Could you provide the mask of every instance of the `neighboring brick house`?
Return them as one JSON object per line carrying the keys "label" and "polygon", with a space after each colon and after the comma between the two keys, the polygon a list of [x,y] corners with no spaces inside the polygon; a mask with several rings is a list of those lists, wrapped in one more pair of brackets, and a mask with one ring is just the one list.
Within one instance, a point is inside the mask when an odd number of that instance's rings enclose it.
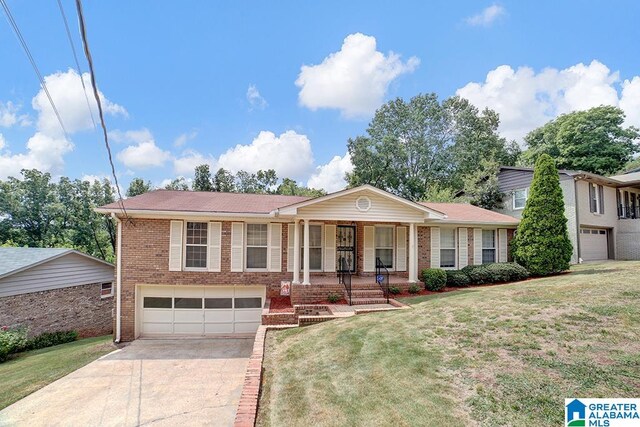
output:
{"label": "neighboring brick house", "polygon": [[[610,177],[598,175],[581,171],[559,170],[560,185],[563,191],[569,235],[573,246],[572,263],[587,261],[612,259],[629,260],[640,260],[640,173],[632,173]],[[515,217],[520,218],[526,202],[533,177],[533,169],[521,167],[501,167],[498,176],[499,188],[505,195],[503,208],[496,211]]]}
{"label": "neighboring brick house", "polygon": [[114,265],[71,249],[61,248],[40,248],[0,247],[0,326],[19,327],[27,328],[30,337],[41,333],[75,329],[83,337],[105,335],[113,332],[113,297]]}
{"label": "neighboring brick house", "polygon": [[329,293],[345,291],[337,278],[342,267],[375,288],[376,259],[390,270],[390,283],[404,289],[418,281],[418,272],[426,267],[461,268],[467,265],[508,260],[508,242],[519,221],[515,218],[469,205],[450,203],[416,203],[366,185],[315,198],[291,196],[158,190],[128,199],[115,203],[99,208],[98,212],[109,213],[118,219],[118,235],[116,340],[130,341],[141,336],[210,335],[253,333],[259,325],[265,298],[279,295],[283,284],[289,285],[293,304],[326,300]]}

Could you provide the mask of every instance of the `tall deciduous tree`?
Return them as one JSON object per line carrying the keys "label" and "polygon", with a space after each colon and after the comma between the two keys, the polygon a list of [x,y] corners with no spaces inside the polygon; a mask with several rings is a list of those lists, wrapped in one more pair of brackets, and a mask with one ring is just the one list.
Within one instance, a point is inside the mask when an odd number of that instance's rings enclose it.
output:
{"label": "tall deciduous tree", "polygon": [[145,181],[141,178],[134,178],[130,183],[128,188],[126,192],[126,197],[133,197],[138,195],[143,194],[152,190],[152,185],[150,181]]}
{"label": "tall deciduous tree", "polygon": [[530,133],[524,138],[528,148],[521,156],[521,163],[529,165],[533,164],[543,154],[547,154],[554,158],[558,168],[580,170],[605,175],[616,173],[620,170],[631,160],[634,153],[638,152],[638,144],[640,140],[640,134],[636,128],[623,126],[625,118],[624,112],[619,108],[611,106],[600,106],[584,111],[580,111],[562,115]]}
{"label": "tall deciduous tree", "polygon": [[195,167],[195,175],[193,183],[193,191],[214,191],[214,187],[210,171],[210,168],[208,164],[203,164]]}
{"label": "tall deciduous tree", "polygon": [[327,193],[323,190],[317,190],[317,189],[300,186],[292,179],[288,178],[284,178],[281,183],[277,188],[276,192],[277,194],[286,195],[299,196],[316,197],[321,196]]}
{"label": "tall deciduous tree", "polygon": [[479,159],[493,159],[503,164],[512,164],[518,153],[517,146],[506,142],[497,132],[499,121],[497,114],[490,110],[480,111],[463,98],[455,97],[439,102],[437,94],[420,94],[407,102],[400,98],[383,105],[376,113],[367,130],[367,135],[348,140],[348,148],[354,168],[348,176],[349,185],[354,186],[367,183],[412,200],[424,199],[430,186],[437,185],[440,189],[461,190],[463,186],[463,177],[478,169]]}
{"label": "tall deciduous tree", "polygon": [[235,178],[233,174],[229,171],[221,167],[216,173],[213,179],[213,183],[214,191],[223,192],[232,192],[236,191],[235,184]]}
{"label": "tall deciduous tree", "polygon": [[[187,191],[189,190],[189,185],[185,178],[184,177],[180,177],[175,179],[174,179],[168,184],[165,187],[166,190],[170,190]],[[211,190],[206,190],[209,191],[213,191]]]}
{"label": "tall deciduous tree", "polygon": [[541,154],[536,162],[533,180],[530,189],[529,196],[522,214],[522,218],[512,242],[512,251],[515,261],[527,268],[532,275],[543,276],[568,270],[572,252],[572,244],[569,240],[563,195],[560,185],[558,172],[553,159],[547,154]]}

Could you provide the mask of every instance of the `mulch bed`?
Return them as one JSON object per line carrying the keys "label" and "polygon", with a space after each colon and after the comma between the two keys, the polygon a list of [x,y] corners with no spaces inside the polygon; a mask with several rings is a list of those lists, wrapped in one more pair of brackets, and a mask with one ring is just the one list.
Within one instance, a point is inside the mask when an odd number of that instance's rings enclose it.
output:
{"label": "mulch bed", "polygon": [[282,313],[293,312],[294,310],[289,296],[280,296],[276,297],[272,297],[270,303],[270,308],[269,313]]}

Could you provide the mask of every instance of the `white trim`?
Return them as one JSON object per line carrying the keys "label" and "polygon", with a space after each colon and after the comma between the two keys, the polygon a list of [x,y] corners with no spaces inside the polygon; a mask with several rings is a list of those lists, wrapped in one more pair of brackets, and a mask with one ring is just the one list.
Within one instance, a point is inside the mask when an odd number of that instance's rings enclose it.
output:
{"label": "white trim", "polygon": [[498,241],[498,245],[497,254],[498,262],[507,262],[508,258],[508,238],[506,229],[498,229],[496,237]]}
{"label": "white trim", "polygon": [[209,272],[220,272],[221,270],[222,235],[222,222],[216,222],[210,221],[208,224],[208,240],[207,267]]}
{"label": "white trim", "polygon": [[395,245],[396,249],[395,256],[395,263],[394,267],[396,271],[407,271],[407,226],[398,226],[396,228]]}
{"label": "white trim", "polygon": [[[529,188],[527,187],[525,188],[515,189],[513,190],[512,205],[514,211],[519,210],[523,210],[526,205],[526,201],[528,200],[528,196]],[[520,192],[518,191],[523,191],[525,192],[524,205],[521,207],[516,207],[516,192]]]}
{"label": "white trim", "polygon": [[[356,199],[355,203],[356,209],[360,211],[361,212],[368,212],[371,208],[372,204],[371,199],[367,196],[361,196]],[[365,208],[361,208],[360,203],[361,199],[367,202],[367,207]]]}
{"label": "white trim", "polygon": [[457,240],[458,248],[458,268],[465,268],[468,264],[468,228],[458,228],[458,236]]}
{"label": "white trim", "polygon": [[[389,271],[396,271],[396,234],[395,225],[378,224],[374,224],[374,266],[375,264],[375,258],[377,258],[377,250],[379,249],[386,250],[391,249],[392,253],[391,260],[392,260],[392,264],[391,268],[387,267]],[[378,228],[391,229],[391,246],[387,247],[378,247],[376,243],[376,237]]]}
{"label": "white trim", "polygon": [[[320,226],[321,242],[320,247],[316,246],[312,246],[308,249],[320,249],[321,254],[320,269],[314,269],[310,268],[310,272],[318,273],[324,271],[324,261],[325,237],[324,232],[325,234],[325,225],[323,222],[319,222],[309,221],[309,230],[313,226]],[[300,251],[304,251],[304,240],[300,247]],[[304,239],[304,231],[302,230],[301,232],[303,236],[303,241]],[[301,257],[304,259],[304,256]]]}
{"label": "white trim", "polygon": [[[183,221],[182,244],[182,271],[201,272],[208,271],[209,265],[209,221]],[[205,247],[206,251],[206,263],[205,267],[187,267],[186,263],[187,259],[186,252],[187,246],[194,246]],[[206,229],[207,243],[203,244],[191,244],[187,245],[187,231],[188,223],[195,223],[206,224]]]}
{"label": "white trim", "polygon": [[122,262],[122,223],[119,218],[115,217],[117,224],[117,237],[116,258],[117,256],[116,265],[116,333],[115,342],[118,343],[121,341],[121,292]]}
{"label": "white trim", "polygon": [[[439,261],[440,265],[439,268],[446,270],[452,270],[457,269],[458,265],[458,250],[457,246],[458,230],[459,229],[455,228],[444,227],[444,228],[440,228],[439,233]],[[446,267],[442,266],[442,249],[447,250],[454,250],[454,265]],[[453,248],[449,247],[442,248],[442,229],[449,230],[453,231]]]}
{"label": "white trim", "polygon": [[[249,223],[245,223],[243,230],[243,271],[248,272],[269,272],[269,244],[271,235],[271,231],[268,223],[260,222],[253,222]],[[266,264],[264,268],[249,268],[247,265],[248,256],[247,255],[247,251],[249,247],[264,248],[266,252]],[[248,231],[249,225],[265,225],[267,230],[266,245],[258,245],[248,245]]]}
{"label": "white trim", "polygon": [[[484,250],[493,250],[494,254],[494,263],[499,262],[499,255],[498,251],[499,247],[498,237],[498,233],[496,229],[483,229],[481,232],[481,258],[482,264],[485,264],[484,259]],[[488,231],[493,232],[493,247],[484,247],[484,233]]]}
{"label": "white trim", "polygon": [[324,224],[323,237],[324,235],[323,256],[323,270],[326,272],[335,272],[337,263],[336,256],[336,238],[337,229],[336,224]]}

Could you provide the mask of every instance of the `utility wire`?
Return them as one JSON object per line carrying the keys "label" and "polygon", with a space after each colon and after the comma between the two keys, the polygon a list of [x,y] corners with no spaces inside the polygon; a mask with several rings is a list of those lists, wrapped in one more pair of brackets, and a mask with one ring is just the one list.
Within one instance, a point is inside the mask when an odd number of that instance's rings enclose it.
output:
{"label": "utility wire", "polygon": [[97,127],[92,111],[86,88],[83,77],[82,69],[81,69],[75,48],[73,40],[68,23],[68,22],[61,0],[57,0],[58,5],[64,24],[67,35],[76,65],[79,73],[82,86],[86,101],[89,111],[91,119],[94,129],[97,129]]}
{"label": "utility wire", "polygon": [[[128,218],[124,204],[113,161],[111,150],[108,139],[108,135],[101,103],[97,87],[93,63],[88,43],[84,18],[81,0],[76,0],[76,7],[78,15],[81,36],[85,55],[88,63],[93,92],[98,108],[99,117],[103,133],[104,140],[112,173],[115,183],[119,198],[119,203],[125,217]],[[6,0],[0,0],[4,2]]]}
{"label": "utility wire", "polygon": [[57,108],[48,89],[45,81],[40,71],[16,22],[10,10],[6,0],[0,0],[0,3],[3,8],[8,21],[17,37],[31,64],[48,99],[57,118],[64,133],[66,139],[69,139],[67,132]]}

